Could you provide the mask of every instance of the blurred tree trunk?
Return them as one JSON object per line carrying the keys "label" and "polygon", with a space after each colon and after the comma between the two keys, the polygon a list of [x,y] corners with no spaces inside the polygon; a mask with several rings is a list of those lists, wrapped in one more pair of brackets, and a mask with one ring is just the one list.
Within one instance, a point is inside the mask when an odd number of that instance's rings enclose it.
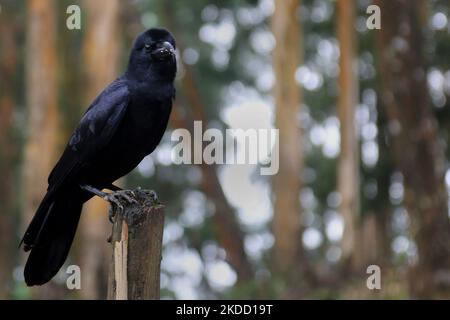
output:
{"label": "blurred tree trunk", "polygon": [[273,252],[275,260],[275,266],[278,271],[285,274],[294,274],[302,265],[301,257],[303,253],[302,241],[301,212],[299,198],[301,183],[301,172],[303,159],[302,144],[302,134],[299,125],[299,117],[301,101],[301,93],[299,85],[295,79],[295,73],[300,63],[301,53],[300,48],[302,44],[301,41],[300,22],[297,18],[299,6],[299,0],[275,1],[275,11],[272,18],[272,31],[276,40],[276,46],[273,53],[273,66],[276,80],[274,92],[276,108],[276,127],[279,131],[279,149],[279,171],[273,178],[274,210],[273,228],[275,240]]}
{"label": "blurred tree trunk", "polygon": [[24,203],[24,214],[23,221],[25,227],[29,223],[46,190],[47,177],[55,160],[55,150],[57,146],[58,120],[56,77],[56,55],[55,32],[56,27],[55,10],[55,1],[28,0],[27,5],[28,15],[27,20],[26,75],[28,113],[27,118],[27,139],[24,150],[23,177]]}
{"label": "blurred tree trunk", "polygon": [[[34,0],[27,0],[27,27],[26,31],[27,37],[25,56],[27,113],[26,135],[22,167],[22,190],[23,194],[22,209],[22,234],[28,225],[47,189],[47,178],[50,171],[55,162],[58,145],[59,115],[58,111],[57,78],[56,13],[56,1],[50,0],[46,1]],[[34,298],[42,298],[55,297],[56,292],[51,284],[31,291]]]}
{"label": "blurred tree trunk", "polygon": [[353,271],[357,271],[358,265],[361,262],[358,256],[358,251],[355,247],[357,243],[360,204],[359,195],[359,149],[357,131],[354,117],[357,103],[358,85],[356,62],[356,57],[355,31],[354,27],[356,3],[352,0],[337,0],[337,35],[340,49],[339,64],[340,68],[339,79],[338,114],[340,125],[340,134],[341,138],[339,163],[338,166],[338,192],[340,193],[341,199],[339,210],[344,219],[344,231],[341,243],[342,251],[342,260],[347,268]]}
{"label": "blurred tree trunk", "polygon": [[[385,268],[391,267],[391,261],[392,251],[391,246],[393,235],[391,228],[392,222],[392,206],[390,200],[389,190],[391,181],[391,177],[394,170],[394,165],[392,157],[389,151],[389,146],[387,145],[389,137],[388,130],[388,121],[383,111],[383,107],[377,109],[378,113],[377,118],[378,135],[377,139],[379,152],[379,156],[376,170],[377,192],[376,198],[374,200],[374,211],[376,212],[377,228],[379,234],[378,239],[379,240],[378,249],[379,254],[376,259],[377,264]],[[379,93],[377,98],[379,106],[383,103]]]}
{"label": "blurred tree trunk", "polygon": [[[253,268],[246,254],[244,247],[244,236],[240,227],[236,219],[236,211],[229,203],[224,193],[221,185],[219,179],[216,166],[204,164],[199,165],[202,172],[201,188],[209,200],[210,198],[215,206],[215,212],[213,218],[215,230],[219,245],[227,252],[227,262],[235,269],[238,278],[238,282],[243,282],[252,280],[254,275]],[[187,113],[180,110],[181,108],[174,107],[172,112],[171,121],[177,127],[182,127],[187,129],[193,134],[193,121],[202,121],[203,127],[208,127],[208,119],[204,112],[206,109],[198,86],[192,70],[190,66],[183,64],[184,75],[181,79],[181,84],[183,92],[191,108]],[[183,52],[184,47],[182,37],[178,31],[177,25],[173,17],[174,9],[170,2],[166,1],[162,7],[162,11],[165,16],[168,25],[170,29],[174,34],[177,41],[177,47],[179,52]]]}
{"label": "blurred tree trunk", "polygon": [[[13,134],[14,120],[14,108],[16,103],[14,93],[14,86],[16,82],[17,67],[18,61],[18,51],[17,38],[18,28],[16,19],[12,19],[11,14],[0,18],[0,131],[0,241],[0,299],[7,299],[10,295],[12,284],[12,271],[14,266],[15,248],[11,240],[15,238],[13,230],[14,198],[15,183],[14,178],[16,154],[15,139]],[[3,10],[11,9],[8,1],[3,6]]]}
{"label": "blurred tree trunk", "polygon": [[426,78],[426,71],[423,53],[424,45],[421,7],[421,1],[400,0],[381,1],[377,1],[382,13],[382,27],[378,34],[378,48],[380,63],[380,73],[382,89],[382,104],[389,121],[389,126],[396,165],[404,176],[404,202],[412,221],[411,232],[418,248],[418,262],[410,268],[410,286],[412,296],[420,298],[449,297],[450,239],[450,226],[447,203],[448,197],[444,183],[444,158],[437,134],[437,125],[429,99]]}
{"label": "blurred tree trunk", "polygon": [[[121,45],[120,12],[121,6],[119,0],[103,0],[89,1],[85,0],[82,5],[86,11],[85,37],[83,47],[85,86],[85,97],[84,101],[86,108],[104,88],[119,75],[118,69]],[[107,218],[108,204],[97,196],[85,204],[81,222],[81,245],[79,254],[81,259],[81,269],[83,273],[81,295],[82,299],[101,299],[106,297],[107,287],[108,264],[110,253],[110,248],[106,240],[111,232],[111,226]]]}

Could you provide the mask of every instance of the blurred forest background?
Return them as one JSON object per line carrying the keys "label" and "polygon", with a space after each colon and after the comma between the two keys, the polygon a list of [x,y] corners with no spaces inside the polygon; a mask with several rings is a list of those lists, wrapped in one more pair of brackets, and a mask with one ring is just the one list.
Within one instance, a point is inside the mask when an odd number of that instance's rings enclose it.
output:
{"label": "blurred forest background", "polygon": [[[131,188],[138,186],[154,189],[167,207],[161,280],[162,298],[264,298],[361,299],[450,298],[450,223],[449,218],[450,160],[450,3],[446,0],[225,0],[219,1],[95,0],[0,0],[0,298],[13,299],[36,298],[101,299],[106,297],[107,264],[110,255],[107,204],[97,199],[87,203],[67,265],[74,264],[81,266],[82,290],[67,290],[65,267],[49,285],[28,289],[21,278],[25,256],[16,247],[45,190],[47,176],[86,107],[105,86],[124,71],[134,37],[148,27],[164,26],[173,32],[178,44],[179,70],[176,82],[177,96],[168,132],[160,146],[120,183]],[[258,165],[172,165],[170,131],[176,128],[192,129],[194,120],[203,120],[203,128],[280,128],[280,172],[273,177],[259,175]],[[66,28],[67,6],[75,4],[81,7],[81,31]],[[373,263],[381,268],[381,290],[368,290],[366,268]],[[381,30],[367,30],[367,6],[374,4],[381,8]]]}

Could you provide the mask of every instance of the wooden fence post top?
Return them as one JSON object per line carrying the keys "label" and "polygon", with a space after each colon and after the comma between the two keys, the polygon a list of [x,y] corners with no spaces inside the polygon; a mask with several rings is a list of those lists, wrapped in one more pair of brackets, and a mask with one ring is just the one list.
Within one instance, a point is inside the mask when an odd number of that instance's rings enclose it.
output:
{"label": "wooden fence post top", "polygon": [[111,243],[113,248],[108,281],[108,299],[127,299],[131,300],[138,299],[159,299],[160,287],[160,264],[162,255],[162,242],[164,223],[164,206],[159,202],[155,192],[138,188],[133,190],[120,191],[126,193],[133,201],[122,200],[123,208],[111,207],[115,216],[111,238]]}

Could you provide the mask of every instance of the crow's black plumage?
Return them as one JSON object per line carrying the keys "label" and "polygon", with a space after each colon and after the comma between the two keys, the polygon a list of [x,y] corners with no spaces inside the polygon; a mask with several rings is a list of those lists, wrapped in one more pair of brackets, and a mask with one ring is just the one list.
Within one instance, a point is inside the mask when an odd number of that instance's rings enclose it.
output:
{"label": "crow's black plumage", "polygon": [[102,189],[111,185],[113,181],[128,173],[137,166],[142,159],[153,151],[161,140],[167,125],[175,92],[173,83],[176,72],[175,41],[171,34],[163,29],[151,29],[138,36],[133,46],[126,72],[112,83],[98,96],[85,113],[71,138],[64,152],[48,178],[48,189],[23,238],[24,250],[31,250],[26,264],[24,274],[27,285],[40,285],[49,281],[59,270],[66,259],[76,231],[83,203],[93,196],[79,186],[88,185],[98,189]]}

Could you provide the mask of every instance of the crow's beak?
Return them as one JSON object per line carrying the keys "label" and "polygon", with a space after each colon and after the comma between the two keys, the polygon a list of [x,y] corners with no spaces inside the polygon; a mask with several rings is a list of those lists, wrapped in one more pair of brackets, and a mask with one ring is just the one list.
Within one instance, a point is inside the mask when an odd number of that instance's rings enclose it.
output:
{"label": "crow's beak", "polygon": [[168,59],[168,58],[173,56],[175,52],[175,50],[172,44],[166,41],[165,41],[158,44],[156,49],[151,53],[152,57],[160,61]]}

